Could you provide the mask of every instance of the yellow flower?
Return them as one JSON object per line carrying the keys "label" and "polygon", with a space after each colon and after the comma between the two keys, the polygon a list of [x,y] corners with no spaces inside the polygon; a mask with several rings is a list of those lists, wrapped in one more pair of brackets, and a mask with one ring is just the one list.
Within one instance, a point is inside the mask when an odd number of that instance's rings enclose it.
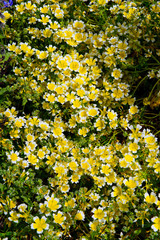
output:
{"label": "yellow flower", "polygon": [[132,154],[128,153],[126,153],[124,157],[125,161],[128,163],[135,161],[134,160],[134,158]]}
{"label": "yellow flower", "polygon": [[156,204],[158,208],[159,211],[160,209],[160,200],[158,200]]}
{"label": "yellow flower", "polygon": [[106,215],[106,214],[103,209],[103,208],[100,207],[97,209],[94,208],[92,211],[94,215],[93,216],[94,219],[98,219],[100,222],[100,220],[104,220],[104,219]]}
{"label": "yellow flower", "polygon": [[74,21],[73,26],[73,27],[78,29],[82,29],[86,26],[85,25],[83,21],[76,21],[78,20]]}
{"label": "yellow flower", "polygon": [[21,204],[17,207],[20,212],[25,212],[25,211],[27,207],[27,205],[25,204]]}
{"label": "yellow flower", "polygon": [[33,10],[35,7],[34,3],[33,6],[30,1],[25,4],[27,6],[25,6],[27,10]]}
{"label": "yellow flower", "polygon": [[75,99],[73,102],[73,103],[72,107],[75,108],[81,108],[81,103],[79,99]]}
{"label": "yellow flower", "polygon": [[160,162],[159,162],[154,165],[155,171],[156,173],[160,173]]}
{"label": "yellow flower", "polygon": [[7,109],[4,113],[5,116],[9,118],[12,117],[12,113],[11,113],[10,109]]}
{"label": "yellow flower", "polygon": [[16,10],[21,13],[23,13],[23,12],[25,9],[24,3],[19,4],[21,5],[16,6]]}
{"label": "yellow flower", "polygon": [[74,32],[72,28],[67,28],[69,29],[65,29],[64,32],[63,30],[64,36],[65,39],[69,39],[73,36]]}
{"label": "yellow flower", "polygon": [[139,145],[135,142],[131,143],[129,145],[129,150],[134,153],[138,152],[136,151],[140,148]]}
{"label": "yellow flower", "polygon": [[112,183],[114,183],[116,179],[116,176],[113,170],[108,176],[106,176],[105,180],[106,178],[106,182],[108,185],[112,185]]}
{"label": "yellow flower", "polygon": [[9,220],[14,222],[17,223],[18,223],[18,220],[20,216],[20,214],[15,213],[17,212],[11,211],[10,213],[10,217],[8,218]]}
{"label": "yellow flower", "polygon": [[70,200],[66,202],[65,201],[65,206],[68,207],[74,208],[76,204],[75,205],[75,201],[76,200],[72,199]]}
{"label": "yellow flower", "polygon": [[35,17],[31,17],[30,19],[29,17],[29,24],[33,24],[31,23],[35,24],[37,20]]}
{"label": "yellow flower", "polygon": [[91,69],[93,74],[97,76],[100,76],[101,70],[98,66],[93,66]]}
{"label": "yellow flower", "polygon": [[77,90],[77,94],[79,97],[83,97],[85,94],[85,90],[82,88]]}
{"label": "yellow flower", "polygon": [[78,167],[78,166],[77,162],[73,161],[72,160],[69,164],[69,168],[73,171],[76,171]]}
{"label": "yellow flower", "polygon": [[71,45],[69,46],[74,46],[74,47],[78,45],[78,44],[75,40],[71,39],[69,39],[68,41],[67,39],[67,44]]}
{"label": "yellow flower", "polygon": [[23,117],[18,117],[20,118],[16,118],[14,123],[16,127],[21,128],[23,126],[24,126],[25,121]]}
{"label": "yellow flower", "polygon": [[120,62],[124,62],[126,57],[127,57],[127,56],[126,52],[122,50],[121,52],[120,50],[118,54],[120,54],[116,57],[118,58],[122,61]]}
{"label": "yellow flower", "polygon": [[60,187],[61,192],[65,193],[69,191],[70,189],[69,185],[65,184]]}
{"label": "yellow flower", "polygon": [[49,16],[46,15],[46,16],[42,14],[41,17],[41,19],[39,21],[43,23],[43,25],[48,25],[46,24],[50,22]]}
{"label": "yellow flower", "polygon": [[19,138],[19,130],[17,129],[10,131],[10,134],[11,138]]}
{"label": "yellow flower", "polygon": [[65,166],[61,165],[57,166],[54,167],[55,172],[59,175],[56,176],[60,177],[64,175],[65,173],[66,175],[67,170],[66,172]]}
{"label": "yellow flower", "polygon": [[116,54],[117,49],[113,46],[106,48],[106,53],[107,55],[111,55],[112,56],[115,52]]}
{"label": "yellow flower", "polygon": [[54,222],[60,224],[61,225],[63,223],[66,218],[67,217],[63,216],[63,213],[59,211],[57,214],[53,214],[54,220]]}
{"label": "yellow flower", "polygon": [[71,182],[74,183],[78,183],[78,182],[80,178],[79,174],[77,173],[73,174],[72,174],[71,178]]}
{"label": "yellow flower", "polygon": [[69,119],[69,124],[70,128],[74,128],[76,126],[77,122],[76,118],[77,117],[73,116]]}
{"label": "yellow flower", "polygon": [[50,44],[47,48],[48,52],[51,53],[56,50],[56,47],[51,45]]}
{"label": "yellow flower", "polygon": [[39,124],[40,128],[45,131],[47,131],[49,128],[49,124],[48,124],[45,122],[41,121]]}
{"label": "yellow flower", "polygon": [[128,166],[128,162],[124,159],[120,159],[119,162],[120,167],[125,168],[129,167]]}
{"label": "yellow flower", "polygon": [[31,224],[31,229],[37,229],[37,233],[40,234],[44,231],[42,230],[48,230],[49,229],[49,225],[46,223],[46,219],[47,218],[43,217],[40,219],[39,217],[35,217],[33,218],[35,222]]}
{"label": "yellow flower", "polygon": [[46,215],[47,217],[49,215],[49,211],[47,209],[47,204],[46,203],[44,204],[40,203],[39,205],[40,209],[40,212]]}
{"label": "yellow flower", "polygon": [[54,103],[55,101],[55,95],[53,94],[51,94],[47,96],[46,100],[51,103]]}
{"label": "yellow flower", "polygon": [[34,136],[30,134],[27,134],[26,139],[27,137],[27,141],[30,141],[28,142],[33,141],[34,141]]}
{"label": "yellow flower", "polygon": [[61,207],[61,205],[57,203],[59,203],[59,199],[55,198],[53,197],[55,196],[51,196],[48,200],[47,203],[48,208],[50,209],[54,212],[57,212],[55,211]]}
{"label": "yellow flower", "polygon": [[74,40],[75,40],[80,43],[81,42],[83,41],[83,34],[79,32],[77,34],[76,32],[74,36]]}
{"label": "yellow flower", "polygon": [[7,197],[5,205],[6,203],[7,207],[9,207],[11,209],[16,207],[16,202],[14,202],[10,199]]}
{"label": "yellow flower", "polygon": [[135,99],[130,96],[126,96],[128,97],[123,98],[122,102],[124,105],[129,104],[129,105],[133,105],[135,101]]}
{"label": "yellow flower", "polygon": [[103,6],[107,3],[108,3],[109,0],[98,0],[98,3]]}
{"label": "yellow flower", "polygon": [[23,52],[27,52],[28,48],[28,43],[20,43],[20,47]]}
{"label": "yellow flower", "polygon": [[82,211],[78,211],[76,215],[75,216],[75,220],[79,220],[83,221],[85,217],[84,212]]}
{"label": "yellow flower", "polygon": [[3,15],[1,15],[0,18],[0,23],[1,23],[5,24],[5,20],[3,16],[2,18]]}
{"label": "yellow flower", "polygon": [[10,18],[12,15],[6,11],[6,12],[3,13],[4,16],[6,20]]}
{"label": "yellow flower", "polygon": [[[27,152],[29,153],[31,149],[32,151],[34,151],[37,145],[36,142],[33,141],[27,143],[27,145],[25,149],[26,149],[26,154]],[[28,151],[29,150],[29,151]]]}
{"label": "yellow flower", "polygon": [[107,114],[110,121],[118,119],[117,118],[117,113],[112,110],[108,110]]}
{"label": "yellow flower", "polygon": [[109,174],[111,171],[111,169],[109,165],[107,163],[106,165],[102,164],[102,168],[100,172],[106,175],[110,175]]}
{"label": "yellow flower", "polygon": [[118,45],[117,43],[117,48],[120,50],[127,50],[128,49],[128,45],[126,41],[122,42],[123,41],[119,41]]}
{"label": "yellow flower", "polygon": [[123,74],[122,76],[122,71],[119,69],[115,68],[114,70],[113,68],[113,71],[111,75],[113,77],[116,79],[122,78]]}
{"label": "yellow flower", "polygon": [[55,83],[53,82],[51,82],[47,84],[47,88],[52,91],[55,89]]}
{"label": "yellow flower", "polygon": [[145,196],[145,201],[150,204],[156,203],[154,204],[156,204],[158,200],[158,199],[155,193],[153,192],[151,192],[150,196],[146,191]]}
{"label": "yellow flower", "polygon": [[86,171],[90,169],[91,168],[88,162],[89,161],[87,161],[83,159],[81,162],[81,166],[83,170],[84,169]]}
{"label": "yellow flower", "polygon": [[145,137],[145,142],[148,144],[155,144],[156,140],[154,136],[151,134],[146,136]]}
{"label": "yellow flower", "polygon": [[40,159],[43,159],[45,155],[45,152],[41,149],[39,149],[37,155]]}
{"label": "yellow flower", "polygon": [[44,5],[42,6],[44,7],[40,7],[40,9],[41,13],[45,13],[46,14],[49,10],[48,6]]}
{"label": "yellow flower", "polygon": [[55,157],[53,153],[51,156],[47,156],[47,160],[48,159],[46,163],[49,165],[53,165],[55,162]]}
{"label": "yellow flower", "polygon": [[97,114],[98,116],[98,108],[94,108],[90,107],[88,109],[88,116],[95,117]]}
{"label": "yellow flower", "polygon": [[90,58],[86,60],[86,63],[90,66],[94,66],[96,63],[96,59]]}
{"label": "yellow flower", "polygon": [[50,24],[50,28],[54,30],[56,30],[61,26],[57,23],[59,22],[54,21],[56,22]]}
{"label": "yellow flower", "polygon": [[63,95],[57,97],[57,101],[62,104],[64,104],[66,101],[65,96],[61,96]]}
{"label": "yellow flower", "polygon": [[58,69],[61,69],[59,70],[63,69],[67,69],[68,65],[68,61],[64,58],[60,57],[57,61],[57,63],[56,61]]}
{"label": "yellow flower", "polygon": [[[31,49],[30,45],[27,49],[26,53],[26,57],[32,56],[34,53],[34,49]],[[18,48],[17,50],[19,51]]]}
{"label": "yellow flower", "polygon": [[129,135],[129,139],[134,139],[138,140],[139,138],[140,136],[141,138],[142,133],[139,131],[142,127],[139,125],[136,126],[136,129],[134,129],[132,125],[128,127],[130,128],[128,129],[130,129],[132,133]]}
{"label": "yellow flower", "polygon": [[114,89],[112,95],[112,97],[114,97],[116,101],[120,100],[124,95],[121,89]]}
{"label": "yellow flower", "polygon": [[126,186],[132,189],[136,188],[137,186],[137,182],[134,180],[135,179],[130,177],[127,181],[126,179],[123,181]]}
{"label": "yellow flower", "polygon": [[69,93],[65,96],[67,97],[67,101],[71,101],[70,102],[75,99],[75,97],[74,93]]}
{"label": "yellow flower", "polygon": [[78,71],[80,66],[80,63],[76,60],[75,60],[71,62],[69,66],[69,69],[72,71]]}
{"label": "yellow flower", "polygon": [[52,32],[49,28],[45,28],[47,29],[43,30],[43,35],[46,39],[47,38],[51,37],[52,33]]}
{"label": "yellow flower", "polygon": [[85,127],[82,128],[78,130],[78,134],[83,136],[83,137],[87,136],[87,134],[89,131],[89,129]]}
{"label": "yellow flower", "polygon": [[53,129],[53,136],[57,138],[58,137],[64,136],[63,135],[63,128],[61,127],[57,127]]}
{"label": "yellow flower", "polygon": [[117,120],[114,120],[110,122],[109,123],[111,129],[114,128],[115,129],[116,128],[118,124]]}
{"label": "yellow flower", "polygon": [[34,125],[38,125],[39,123],[39,119],[36,117],[31,118],[29,121],[29,123],[32,127]]}
{"label": "yellow flower", "polygon": [[15,163],[20,160],[18,151],[13,152],[15,151],[11,151],[10,155],[8,155],[8,159],[9,159],[13,162],[11,163]]}
{"label": "yellow flower", "polygon": [[155,231],[160,231],[160,218],[158,217],[154,217],[150,220],[153,222],[155,223],[150,227]]}
{"label": "yellow flower", "polygon": [[98,224],[99,226],[99,221],[94,221],[89,223],[90,228],[92,231],[96,231],[97,229]]}
{"label": "yellow flower", "polygon": [[44,51],[40,51],[37,55],[39,59],[43,59],[42,60],[46,58],[47,58],[48,54],[48,53]]}
{"label": "yellow flower", "polygon": [[112,197],[117,197],[118,195],[118,198],[121,194],[122,196],[122,190],[120,186],[117,186],[113,187],[113,192],[111,194]]}
{"label": "yellow flower", "polygon": [[38,161],[37,157],[34,155],[32,154],[28,156],[28,159],[29,163],[30,163],[34,165],[36,165]]}
{"label": "yellow flower", "polygon": [[138,113],[138,107],[136,106],[130,106],[129,113],[134,114]]}
{"label": "yellow flower", "polygon": [[56,18],[60,19],[63,18],[64,14],[64,11],[59,8],[57,8],[54,13]]}

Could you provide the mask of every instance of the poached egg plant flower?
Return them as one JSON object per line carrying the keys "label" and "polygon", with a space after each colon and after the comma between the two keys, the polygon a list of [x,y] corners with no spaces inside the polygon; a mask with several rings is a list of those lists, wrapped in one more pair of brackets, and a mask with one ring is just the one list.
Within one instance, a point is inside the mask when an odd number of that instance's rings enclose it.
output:
{"label": "poached egg plant flower", "polygon": [[36,217],[33,218],[33,219],[35,222],[31,224],[31,229],[37,229],[37,233],[40,234],[42,234],[43,230],[48,230],[49,228],[49,226],[46,222],[46,217],[43,216],[40,220],[40,218],[36,216]]}

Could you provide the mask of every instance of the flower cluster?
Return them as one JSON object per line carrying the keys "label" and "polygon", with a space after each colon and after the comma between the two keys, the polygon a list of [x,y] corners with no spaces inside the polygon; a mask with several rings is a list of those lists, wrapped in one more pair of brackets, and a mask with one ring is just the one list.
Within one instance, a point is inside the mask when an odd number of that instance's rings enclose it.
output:
{"label": "flower cluster", "polygon": [[[17,237],[30,236],[42,239],[131,239],[131,235],[143,239],[156,239],[160,230],[160,192],[159,185],[160,168],[158,139],[152,131],[144,125],[141,117],[143,113],[133,93],[134,81],[145,78],[159,79],[159,62],[160,50],[158,46],[158,28],[153,22],[159,22],[160,1],[124,1],[118,0],[78,1],[24,1],[18,0],[14,6],[12,1],[4,2],[5,7],[13,6],[3,12],[6,28],[6,50],[12,54],[12,69],[10,75],[3,78],[4,83],[9,83],[11,78],[10,88],[12,104],[1,108],[0,112],[1,128],[0,140],[2,152],[2,167],[1,171],[3,194],[0,200],[0,211],[6,220],[5,224],[13,229]],[[144,63],[154,68],[149,71],[144,68]],[[25,227],[20,233],[16,230],[22,226]],[[138,70],[134,71],[137,65]]]}

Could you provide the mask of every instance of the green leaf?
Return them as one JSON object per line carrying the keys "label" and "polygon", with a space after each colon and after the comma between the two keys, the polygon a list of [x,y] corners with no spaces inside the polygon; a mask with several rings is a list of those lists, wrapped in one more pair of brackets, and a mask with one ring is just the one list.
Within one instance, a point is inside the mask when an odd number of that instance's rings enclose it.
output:
{"label": "green leaf", "polygon": [[3,39],[4,37],[4,36],[0,34],[0,39]]}
{"label": "green leaf", "polygon": [[3,95],[4,93],[9,91],[10,93],[11,89],[8,85],[7,87],[3,88],[0,89],[0,95]]}
{"label": "green leaf", "polygon": [[13,234],[13,232],[7,232],[5,233],[0,233],[0,237],[6,237],[14,235]]}
{"label": "green leaf", "polygon": [[[13,53],[9,53],[9,52],[5,54],[5,58],[2,60],[1,59],[1,64],[8,60],[9,58],[12,54]],[[2,58],[4,55],[0,54],[0,58]]]}
{"label": "green leaf", "polygon": [[25,98],[23,98],[22,105],[23,106],[25,106],[28,100]]}
{"label": "green leaf", "polygon": [[4,186],[5,185],[0,183],[0,191],[3,192]]}

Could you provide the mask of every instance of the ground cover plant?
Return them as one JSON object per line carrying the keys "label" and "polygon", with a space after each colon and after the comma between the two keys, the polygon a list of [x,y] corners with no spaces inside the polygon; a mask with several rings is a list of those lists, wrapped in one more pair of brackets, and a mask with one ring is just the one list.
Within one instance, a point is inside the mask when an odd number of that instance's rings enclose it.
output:
{"label": "ground cover plant", "polygon": [[0,22],[1,26],[0,65],[0,155],[1,159],[0,176],[0,239],[59,240],[77,239],[85,240],[150,239],[158,240],[160,236],[160,180],[159,139],[160,71],[160,44],[159,40],[160,20],[160,1],[148,0],[143,1],[101,0],[86,1],[82,0],[53,0],[13,1],[1,1]]}

